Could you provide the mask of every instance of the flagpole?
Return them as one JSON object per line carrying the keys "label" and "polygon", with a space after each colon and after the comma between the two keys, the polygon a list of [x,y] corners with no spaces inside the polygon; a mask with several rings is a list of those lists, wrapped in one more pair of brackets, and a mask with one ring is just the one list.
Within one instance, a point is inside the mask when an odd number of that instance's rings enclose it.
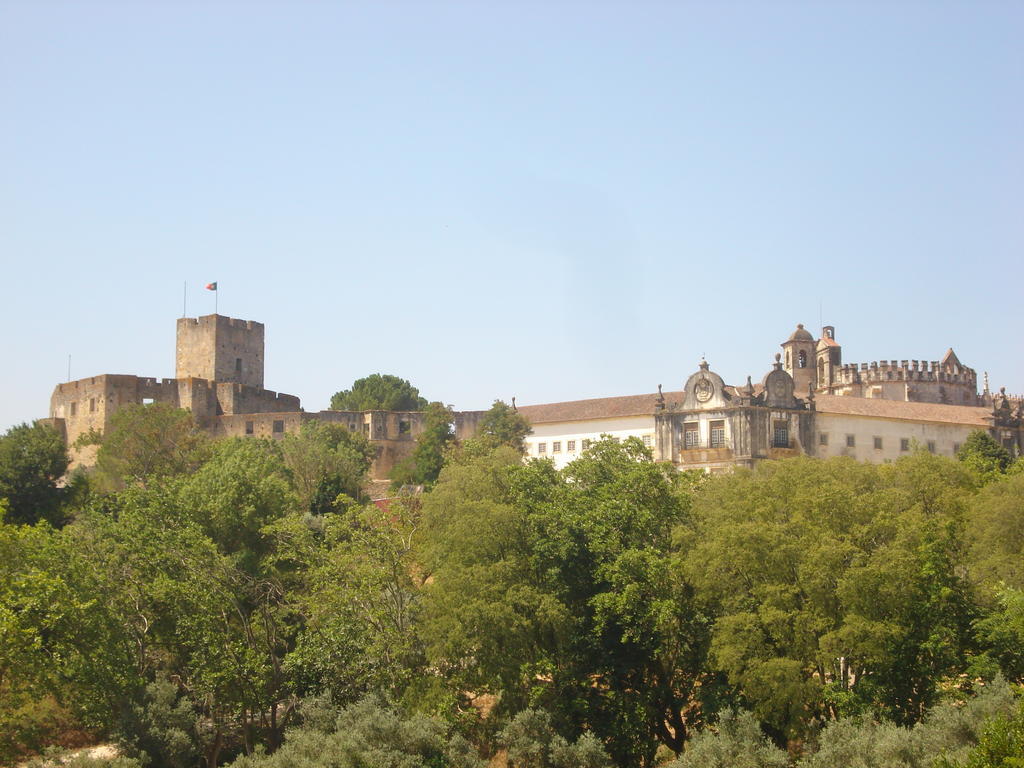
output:
{"label": "flagpole", "polygon": [[183,313],[182,318],[187,317],[187,279],[183,284]]}

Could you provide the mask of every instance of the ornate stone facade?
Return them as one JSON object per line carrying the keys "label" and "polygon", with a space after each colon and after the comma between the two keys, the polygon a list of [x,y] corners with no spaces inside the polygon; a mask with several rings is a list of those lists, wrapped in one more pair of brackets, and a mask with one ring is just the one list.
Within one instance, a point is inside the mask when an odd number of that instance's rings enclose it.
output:
{"label": "ornate stone facade", "polygon": [[1017,456],[1024,450],[1024,404],[1019,397],[977,391],[976,371],[963,365],[950,348],[941,361],[893,361],[856,365],[844,364],[833,326],[826,326],[817,340],[800,324],[784,343],[772,369],[757,384],[729,385],[703,361],[680,392],[633,396],[520,407],[535,429],[528,441],[529,455],[552,457],[561,467],[602,434],[640,437],[656,458],[682,467],[718,471],[734,466],[751,466],[758,461],[801,454],[822,457],[842,455],[873,462],[893,460],[918,446],[944,455],[954,455],[968,435],[977,428],[986,431]]}

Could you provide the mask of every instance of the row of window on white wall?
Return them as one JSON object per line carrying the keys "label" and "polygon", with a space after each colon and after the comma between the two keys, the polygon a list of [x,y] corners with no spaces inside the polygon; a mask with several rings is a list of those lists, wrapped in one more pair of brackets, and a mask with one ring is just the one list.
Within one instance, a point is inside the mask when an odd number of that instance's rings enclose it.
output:
{"label": "row of window on white wall", "polygon": [[[572,453],[577,452],[577,445],[580,444],[580,450],[585,451],[592,445],[592,439],[583,439],[578,441],[574,439],[573,440],[557,441],[551,441],[551,453],[563,453],[563,441],[566,453]],[[548,442],[538,442],[536,446],[538,456],[548,454]],[[646,434],[641,436],[642,443],[646,447],[651,447],[653,443],[652,435]],[[612,438],[617,441],[619,438]]]}

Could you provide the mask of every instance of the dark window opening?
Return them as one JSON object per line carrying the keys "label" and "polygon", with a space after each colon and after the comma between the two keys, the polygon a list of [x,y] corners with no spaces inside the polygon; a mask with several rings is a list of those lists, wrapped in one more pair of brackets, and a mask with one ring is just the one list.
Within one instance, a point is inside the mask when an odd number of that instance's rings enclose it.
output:
{"label": "dark window opening", "polygon": [[873,438],[874,444],[874,449],[879,450],[883,449],[883,441],[881,437],[877,436]]}
{"label": "dark window opening", "polygon": [[399,434],[406,434],[410,433],[411,429],[411,425],[410,421],[404,420],[399,420]]}
{"label": "dark window opening", "polygon": [[245,434],[250,435],[254,434],[254,421],[245,421]]}
{"label": "dark window opening", "polygon": [[242,358],[236,358],[235,363],[235,372],[241,374],[242,370]]}
{"label": "dark window opening", "polygon": [[910,439],[906,438],[901,438],[900,443],[900,448],[901,452],[906,452],[910,450]]}
{"label": "dark window opening", "polygon": [[856,442],[854,435],[846,435],[846,443],[847,447],[855,447]]}
{"label": "dark window opening", "polygon": [[806,351],[800,349],[798,356],[798,368],[807,368],[807,356]]}
{"label": "dark window opening", "polygon": [[819,444],[823,446],[828,446],[828,433],[819,433]]}
{"label": "dark window opening", "polygon": [[773,432],[773,447],[780,448],[789,448],[789,425],[787,421],[775,421]]}
{"label": "dark window opening", "polygon": [[272,429],[274,433],[284,433],[284,420],[274,420]]}

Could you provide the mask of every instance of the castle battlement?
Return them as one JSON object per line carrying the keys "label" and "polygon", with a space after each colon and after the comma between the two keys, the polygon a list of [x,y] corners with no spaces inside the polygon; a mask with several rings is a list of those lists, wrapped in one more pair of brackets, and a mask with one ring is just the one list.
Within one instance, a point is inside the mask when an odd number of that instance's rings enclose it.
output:
{"label": "castle battlement", "polygon": [[946,383],[969,386],[976,389],[977,377],[975,370],[962,366],[942,366],[939,361],[911,360],[883,360],[866,363],[843,364],[835,372],[835,384],[840,385],[859,383],[865,384],[896,381],[908,381]]}
{"label": "castle battlement", "polygon": [[183,325],[196,327],[205,326],[224,326],[252,331],[253,330],[264,329],[264,324],[257,321],[247,320],[225,316],[217,314],[210,314],[212,315],[201,316],[193,318],[188,318],[184,317],[177,320],[179,326]]}

